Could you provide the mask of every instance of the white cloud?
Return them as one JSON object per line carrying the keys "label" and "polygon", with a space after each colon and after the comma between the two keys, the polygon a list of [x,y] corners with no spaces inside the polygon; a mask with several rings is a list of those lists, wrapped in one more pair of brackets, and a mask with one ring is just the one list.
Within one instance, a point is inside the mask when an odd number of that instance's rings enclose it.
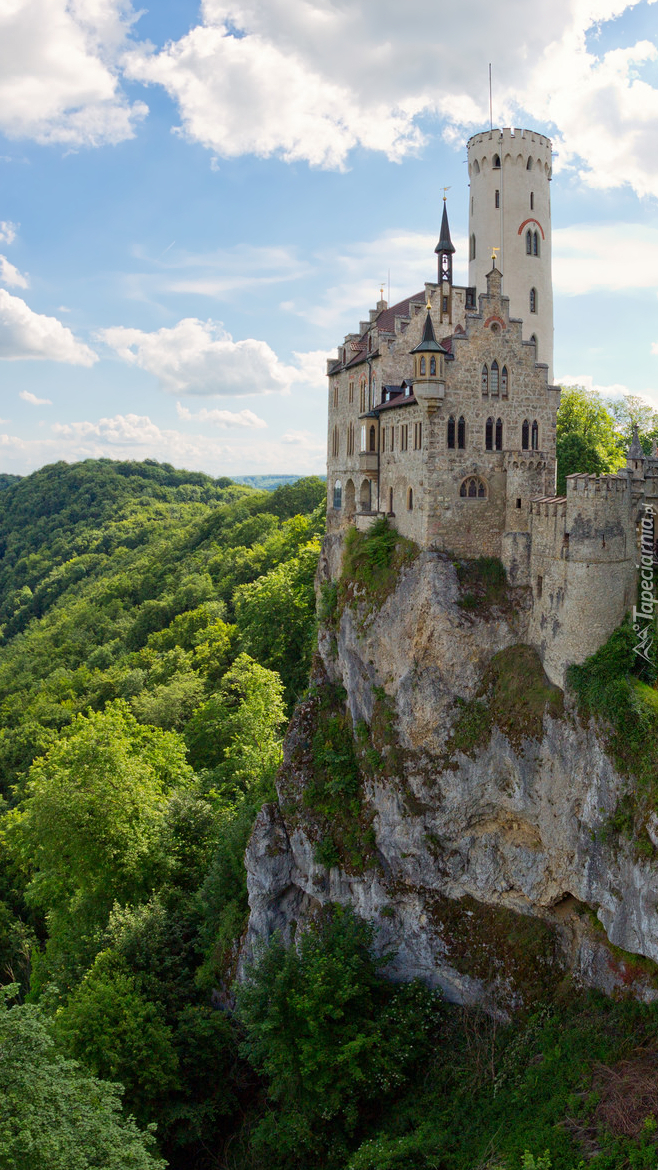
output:
{"label": "white cloud", "polygon": [[134,17],[129,0],[6,0],[0,7],[0,128],[9,138],[30,137],[42,143],[55,142],[76,146],[116,143],[133,136],[135,124],[149,112],[143,101],[130,104],[118,87],[116,58],[124,50],[127,35]]}
{"label": "white cloud", "polygon": [[[266,342],[254,339],[234,341],[218,322],[186,318],[173,327],[147,333],[137,329],[115,327],[102,330],[98,337],[113,349],[121,359],[154,375],[166,391],[179,394],[239,396],[289,392],[292,384],[305,380],[303,368],[283,364]],[[307,355],[299,355],[303,362]]]}
{"label": "white cloud", "polygon": [[227,410],[202,408],[197,412],[193,412],[177,402],[176,409],[178,417],[183,421],[206,422],[222,428],[232,427],[261,429],[267,427],[266,422],[247,408],[239,412],[232,412]]}
{"label": "white cloud", "polygon": [[48,462],[61,459],[71,462],[88,458],[141,459],[151,458],[215,475],[287,472],[302,474],[323,473],[326,454],[324,442],[310,435],[295,445],[276,438],[256,441],[252,430],[236,431],[229,444],[223,444],[207,434],[189,433],[159,426],[148,416],[125,414],[93,421],[83,420],[65,424],[57,423],[50,427],[50,436],[27,439],[0,432],[0,456],[4,469],[25,473]]}
{"label": "white cloud", "polygon": [[32,405],[52,405],[52,400],[45,398],[40,398],[28,391],[24,390],[19,392],[19,397],[24,401]]}
{"label": "white cloud", "polygon": [[29,287],[29,279],[24,275],[0,253],[0,281],[9,286],[25,288]]}
{"label": "white cloud", "polygon": [[0,359],[11,360],[33,359],[58,361],[76,365],[91,366],[97,361],[97,355],[86,345],[76,339],[72,331],[55,318],[32,311],[22,299],[10,294],[5,289],[0,289]]}
{"label": "white cloud", "polygon": [[14,224],[9,221],[0,221],[0,243],[8,244],[11,245],[15,239],[18,225]]}
{"label": "white cloud", "polygon": [[658,289],[658,228],[645,224],[620,223],[610,224],[601,223],[572,226],[553,230],[553,286],[556,294],[577,295],[599,289],[612,291]]}
{"label": "white cloud", "polygon": [[[600,187],[631,183],[639,193],[658,192],[658,152],[654,149],[658,118],[658,92],[638,72],[657,57],[657,50],[649,41],[598,55],[587,44],[586,34],[634,6],[637,0],[535,0],[530,21],[526,0],[509,0],[498,6],[472,0],[465,29],[463,9],[429,0],[416,0],[411,19],[408,7],[392,0],[353,0],[348,4],[327,0],[204,0],[202,23],[157,53],[142,45],[126,53],[127,76],[164,86],[179,105],[183,133],[224,158],[250,152],[334,167],[344,166],[349,151],[356,145],[385,152],[393,160],[417,149],[422,139],[417,116],[431,114],[444,118],[448,138],[460,139],[466,129],[480,126],[488,119],[487,61],[494,61],[495,117],[505,125],[552,122],[560,127],[561,165],[576,164],[587,182]],[[454,52],[467,36],[467,51]]]}

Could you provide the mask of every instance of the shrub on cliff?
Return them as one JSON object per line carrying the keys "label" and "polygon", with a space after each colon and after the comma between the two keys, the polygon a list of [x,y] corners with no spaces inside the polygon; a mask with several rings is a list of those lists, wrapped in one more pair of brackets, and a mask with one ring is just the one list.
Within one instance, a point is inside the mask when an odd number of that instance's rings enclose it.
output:
{"label": "shrub on cliff", "polygon": [[393,1092],[428,1052],[438,1021],[439,995],[416,983],[396,985],[382,979],[381,970],[388,959],[374,956],[374,929],[343,906],[327,907],[291,948],[274,938],[238,994],[238,1009],[247,1034],[243,1049],[248,1061],[266,1077],[270,1107],[253,1130],[255,1156],[265,1156],[270,1167],[298,1169],[342,1166],[354,1136],[381,1100]]}

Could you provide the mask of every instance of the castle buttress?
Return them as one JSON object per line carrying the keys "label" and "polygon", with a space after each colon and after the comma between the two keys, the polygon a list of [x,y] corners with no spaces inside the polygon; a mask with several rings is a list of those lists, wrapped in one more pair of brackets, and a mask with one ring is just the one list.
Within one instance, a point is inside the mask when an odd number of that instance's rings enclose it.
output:
{"label": "castle buttress", "polygon": [[336,532],[352,524],[363,530],[384,514],[400,532],[423,547],[463,558],[500,557],[511,585],[533,590],[529,634],[552,681],[562,686],[568,664],[582,661],[606,641],[635,600],[638,521],[646,503],[658,504],[658,459],[646,460],[640,448],[630,451],[627,468],[612,476],[569,476],[566,497],[556,497],[556,416],[561,390],[549,382],[553,361],[550,198],[551,142],[533,131],[503,129],[475,135],[469,142],[469,287],[453,284],[451,240],[445,199],[437,252],[437,280],[426,282],[424,290],[390,307],[382,300],[338,348],[337,358],[329,360],[328,532]]}

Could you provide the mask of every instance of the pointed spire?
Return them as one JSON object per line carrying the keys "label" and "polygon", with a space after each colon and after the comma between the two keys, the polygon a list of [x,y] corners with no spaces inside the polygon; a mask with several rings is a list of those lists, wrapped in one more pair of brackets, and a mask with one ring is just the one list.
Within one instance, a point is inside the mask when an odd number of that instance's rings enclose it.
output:
{"label": "pointed spire", "polygon": [[436,352],[446,353],[446,351],[436,340],[433,323],[432,322],[428,305],[422,338],[420,342],[410,353]]}
{"label": "pointed spire", "polygon": [[440,233],[440,239],[435,249],[435,253],[440,254],[442,253],[455,254],[455,248],[451,240],[450,232],[447,213],[446,195],[443,196],[444,202],[443,210]]}
{"label": "pointed spire", "polygon": [[644,459],[645,455],[644,450],[639,439],[638,428],[636,423],[633,428],[633,437],[631,445],[627,453],[627,459]]}

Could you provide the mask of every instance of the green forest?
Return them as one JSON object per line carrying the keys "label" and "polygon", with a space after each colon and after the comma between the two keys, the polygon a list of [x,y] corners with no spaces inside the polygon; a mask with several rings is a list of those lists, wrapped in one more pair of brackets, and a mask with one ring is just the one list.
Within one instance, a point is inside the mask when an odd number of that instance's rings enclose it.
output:
{"label": "green forest", "polygon": [[[79,464],[56,463],[21,479],[0,475],[0,985],[0,1170],[562,1170],[658,1167],[658,1007],[540,982],[511,1024],[477,1009],[454,1007],[420,983],[396,985],[384,978],[372,927],[344,908],[329,905],[289,950],[276,935],[238,987],[233,978],[248,911],[244,854],[257,811],[274,796],[285,726],[307,690],[317,632],[314,580],[324,527],[325,483],[313,477],[265,489],[159,464],[89,460]],[[658,434],[658,418],[631,399],[614,413],[596,396],[575,387],[565,393],[558,422],[559,475],[619,468],[634,423],[648,451]],[[335,808],[345,804],[338,777],[364,768],[344,709],[327,717],[323,741],[314,745]],[[404,553],[389,530],[368,563],[368,548],[354,565],[376,583]],[[629,665],[616,654],[615,696]],[[582,668],[582,687],[590,686],[597,663]]]}

